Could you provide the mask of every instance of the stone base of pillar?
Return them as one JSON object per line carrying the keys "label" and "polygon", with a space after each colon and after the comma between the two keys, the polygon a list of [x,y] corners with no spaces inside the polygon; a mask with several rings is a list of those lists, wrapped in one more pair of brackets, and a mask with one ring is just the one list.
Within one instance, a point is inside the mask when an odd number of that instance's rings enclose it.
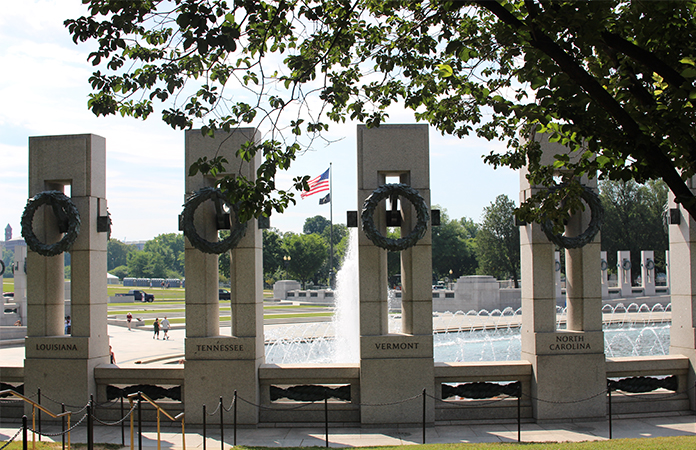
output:
{"label": "stone base of pillar", "polygon": [[[246,401],[237,401],[237,424],[254,425],[258,423],[259,412],[257,407],[250,404],[258,405],[260,401],[258,375],[258,369],[263,359],[255,359],[255,342],[254,338],[211,337],[209,338],[186,338],[185,382],[183,396],[187,423],[201,424],[203,422],[202,407],[206,405],[207,413],[212,413],[217,407],[222,396],[224,408],[229,408],[232,403],[235,392]],[[224,423],[231,424],[234,420],[232,412],[225,412],[223,417]],[[233,356],[239,357],[239,359],[220,359]],[[207,418],[208,421],[214,420],[219,422],[219,415],[216,419]]]}
{"label": "stone base of pillar", "polygon": [[[87,359],[47,358],[28,358],[24,360],[24,395],[37,402],[36,393],[40,387],[42,396],[41,404],[56,415],[61,412],[61,403],[65,404],[67,409],[80,408],[88,403],[90,395],[94,395],[95,401],[97,401],[97,388],[94,376],[94,370],[96,366],[109,363],[109,359],[106,357]],[[25,413],[31,417],[31,406],[27,403],[25,407]]]}
{"label": "stone base of pillar", "polygon": [[522,358],[531,361],[533,366],[532,391],[532,403],[535,420],[540,421],[604,419],[607,413],[606,376],[606,366],[602,332],[561,332],[537,333],[536,338],[537,355],[522,354]]}
{"label": "stone base of pillar", "polygon": [[[423,419],[423,399],[421,395],[425,387],[427,395],[434,396],[434,366],[432,354],[433,336],[393,335],[361,337],[360,389],[362,402],[367,404],[361,406],[361,423],[373,425],[378,424],[421,424]],[[434,423],[434,400],[429,396],[426,400],[426,423]],[[417,397],[402,403],[401,401],[412,397]]]}

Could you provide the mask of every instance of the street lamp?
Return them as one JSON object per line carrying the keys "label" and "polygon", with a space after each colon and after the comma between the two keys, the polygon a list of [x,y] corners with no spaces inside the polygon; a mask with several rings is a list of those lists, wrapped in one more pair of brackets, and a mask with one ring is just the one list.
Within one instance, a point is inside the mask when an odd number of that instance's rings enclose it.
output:
{"label": "street lamp", "polygon": [[291,257],[288,255],[286,255],[284,256],[283,257],[284,262],[286,273],[287,271]]}

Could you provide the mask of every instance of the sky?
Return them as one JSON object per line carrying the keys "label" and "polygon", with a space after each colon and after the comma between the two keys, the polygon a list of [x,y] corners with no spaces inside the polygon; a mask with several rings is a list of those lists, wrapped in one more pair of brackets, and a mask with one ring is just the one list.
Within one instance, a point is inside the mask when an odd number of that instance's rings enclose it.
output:
{"label": "sky", "polygon": [[[28,198],[28,137],[92,133],[106,138],[106,196],[113,223],[111,237],[124,241],[148,240],[160,234],[178,232],[177,221],[184,201],[184,132],[170,129],[156,113],[145,121],[121,116],[96,117],[87,108],[87,99],[91,90],[88,81],[94,67],[87,61],[90,45],[74,45],[63,23],[65,19],[79,17],[87,12],[78,0],[25,0],[5,3],[0,18],[0,94],[4,108],[0,108],[0,232],[10,223],[14,238],[20,237],[20,220]],[[482,156],[493,150],[503,151],[505,144],[472,137],[461,139],[443,136],[430,127],[430,160],[431,204],[441,206],[451,219],[468,218],[480,223],[484,207],[489,206],[498,195],[504,194],[517,202],[519,189],[519,173],[505,168],[495,170],[483,162]],[[357,181],[356,122],[332,126],[326,136],[333,143],[317,142],[294,162],[290,170],[279,174],[276,185],[283,190],[289,188],[293,177],[302,175],[317,176],[333,164],[333,223],[346,223],[346,211],[357,210]],[[302,200],[297,194],[297,205],[271,217],[271,226],[283,232],[301,232],[306,218],[318,215],[330,218],[330,206],[318,204],[321,193]],[[390,110],[389,123],[417,123],[409,111],[398,108]]]}

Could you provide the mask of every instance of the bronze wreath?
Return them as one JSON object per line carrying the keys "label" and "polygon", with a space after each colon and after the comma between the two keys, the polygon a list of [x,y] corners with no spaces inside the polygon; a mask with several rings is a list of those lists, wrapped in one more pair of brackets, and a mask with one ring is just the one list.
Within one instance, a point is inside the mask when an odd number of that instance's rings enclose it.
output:
{"label": "bronze wreath", "polygon": [[647,271],[648,270],[652,270],[655,268],[655,264],[653,260],[651,259],[647,259],[646,264]]}
{"label": "bronze wreath", "polygon": [[229,205],[235,214],[230,236],[221,241],[213,242],[208,241],[200,237],[194,225],[194,215],[195,211],[202,202],[211,199],[217,199],[225,203],[230,204],[220,190],[216,188],[207,187],[199,190],[186,200],[184,205],[182,225],[184,234],[188,239],[192,246],[205,253],[214,254],[221,254],[236,247],[244,236],[247,228],[247,223],[240,224],[236,213],[237,209],[236,205]]}
{"label": "bronze wreath", "polygon": [[[373,243],[379,247],[392,251],[402,251],[415,245],[417,241],[423,238],[426,232],[429,219],[429,215],[428,208],[424,200],[416,190],[409,186],[404,184],[385,184],[376,189],[364,202],[361,215],[362,227],[365,234]],[[374,212],[376,207],[380,201],[393,195],[399,195],[409,200],[416,210],[417,216],[417,223],[414,229],[405,237],[398,239],[394,239],[388,238],[380,234],[374,223]]]}
{"label": "bronze wreath", "polygon": [[608,264],[606,260],[602,259],[600,263],[600,267],[602,271],[606,271],[608,268]]}
{"label": "bronze wreath", "polygon": [[2,276],[4,274],[6,267],[4,262],[1,258],[0,261],[0,276]]}
{"label": "bronze wreath", "polygon": [[631,260],[624,258],[622,264],[622,269],[627,271],[630,270],[631,270],[632,266]]}
{"label": "bronze wreath", "polygon": [[[591,215],[591,219],[586,230],[577,237],[566,237],[562,235],[553,233],[553,223],[549,220],[545,220],[541,222],[541,227],[548,239],[559,247],[569,249],[576,248],[580,248],[591,242],[600,230],[603,222],[604,211],[599,196],[589,187],[583,185],[583,190],[580,196],[590,207]],[[550,187],[550,192],[558,189],[562,186]]]}
{"label": "bronze wreath", "polygon": [[[53,190],[51,191],[43,191],[28,200],[27,204],[21,218],[21,233],[28,247],[32,250],[44,256],[55,256],[69,250],[72,246],[80,231],[81,222],[79,213],[72,200],[63,193],[58,191]],[[68,228],[61,240],[56,243],[48,245],[40,242],[33,230],[32,224],[35,213],[39,207],[45,204],[50,204],[54,209],[57,208],[61,210],[66,214],[68,221]]]}

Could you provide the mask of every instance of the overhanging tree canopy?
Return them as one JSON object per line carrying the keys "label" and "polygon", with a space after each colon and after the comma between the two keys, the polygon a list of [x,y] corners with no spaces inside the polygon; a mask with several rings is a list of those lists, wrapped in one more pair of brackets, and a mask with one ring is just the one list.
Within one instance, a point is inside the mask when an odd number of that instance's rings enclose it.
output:
{"label": "overhanging tree canopy", "polygon": [[[301,151],[333,121],[357,120],[375,127],[386,120],[388,107],[400,102],[443,133],[461,136],[474,132],[486,138],[507,140],[508,152],[485,157],[494,166],[529,167],[531,184],[553,185],[554,171],[564,170],[567,186],[551,195],[540,194],[521,207],[520,213],[527,221],[550,215],[560,220],[579,206],[580,176],[628,180],[663,179],[691,216],[696,218],[696,200],[685,181],[696,173],[696,149],[694,112],[696,67],[694,2],[546,1],[469,1],[289,0],[276,2],[204,0],[86,0],[91,15],[65,22],[75,42],[95,40],[99,48],[88,57],[98,69],[89,80],[94,90],[88,106],[97,115],[119,114],[145,118],[162,102],[162,119],[176,129],[202,126],[204,134],[248,124],[269,128],[263,144],[244,146],[238,154],[246,159],[259,150],[265,154],[255,183],[239,175],[222,179],[221,186],[234,202],[241,201],[241,218],[283,210],[294,201],[292,193],[275,187],[276,169],[286,169]],[[533,126],[579,152],[576,160],[560,154],[552,166],[541,166],[537,144],[519,138],[529,133]],[[217,172],[226,161],[217,158],[199,160],[189,171]],[[307,189],[307,177],[297,177],[293,189]]]}

